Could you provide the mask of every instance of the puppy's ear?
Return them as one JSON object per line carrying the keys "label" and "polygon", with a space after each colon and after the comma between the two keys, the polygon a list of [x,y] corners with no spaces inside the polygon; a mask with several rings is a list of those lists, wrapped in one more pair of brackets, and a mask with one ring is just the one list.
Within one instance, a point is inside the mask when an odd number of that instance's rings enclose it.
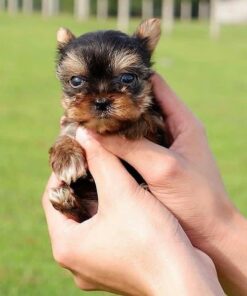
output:
{"label": "puppy's ear", "polygon": [[73,33],[69,30],[66,28],[61,27],[57,32],[57,45],[58,49],[61,49],[74,39],[75,39],[75,37]]}
{"label": "puppy's ear", "polygon": [[138,27],[134,35],[135,36],[146,44],[147,49],[149,50],[151,54],[154,50],[160,38],[161,33],[161,29],[160,20],[156,18],[152,18],[142,22]]}

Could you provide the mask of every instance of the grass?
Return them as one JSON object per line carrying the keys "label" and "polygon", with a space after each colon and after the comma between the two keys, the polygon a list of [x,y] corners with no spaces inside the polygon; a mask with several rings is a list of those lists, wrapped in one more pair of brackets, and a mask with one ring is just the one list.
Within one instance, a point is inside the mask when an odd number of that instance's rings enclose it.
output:
{"label": "grass", "polygon": [[[0,14],[0,128],[1,132],[0,143],[0,168],[1,172],[0,191],[1,202],[0,213],[1,220],[0,233],[0,295],[10,296],[29,295],[83,295],[88,293],[76,290],[69,273],[56,266],[52,258],[45,220],[42,210],[40,200],[49,172],[47,157],[47,151],[58,133],[58,122],[63,110],[59,107],[60,89],[54,74],[55,34],[58,27],[62,25],[69,27],[77,34],[99,28],[115,28],[115,20],[99,23],[95,19],[85,23],[78,23],[68,16],[62,16],[46,20],[42,19],[39,15],[10,17],[5,14]],[[177,23],[173,36],[162,38],[155,55],[156,69],[165,77],[183,99],[205,124],[212,149],[216,157],[228,191],[233,201],[243,214],[247,216],[246,187],[247,163],[246,145],[247,113],[247,73],[247,49],[246,26],[225,27],[219,40],[214,42],[208,38],[208,26],[204,23]],[[103,293],[90,293],[90,295],[103,295]],[[133,30],[136,21],[130,25]]]}

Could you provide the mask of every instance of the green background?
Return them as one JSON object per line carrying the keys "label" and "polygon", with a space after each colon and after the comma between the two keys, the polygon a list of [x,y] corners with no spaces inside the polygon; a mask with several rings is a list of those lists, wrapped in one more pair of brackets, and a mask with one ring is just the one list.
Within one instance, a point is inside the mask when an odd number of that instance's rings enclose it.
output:
{"label": "green background", "polygon": [[[56,137],[59,129],[59,119],[62,113],[60,102],[61,90],[55,75],[55,40],[56,30],[61,26],[67,26],[77,34],[101,28],[115,28],[116,24],[114,19],[102,23],[94,19],[84,23],[78,23],[68,16],[61,16],[50,19],[44,19],[39,15],[27,16],[17,15],[12,17],[0,13],[0,190],[1,203],[0,208],[0,295],[10,296],[17,295],[81,295],[85,293],[77,290],[69,273],[57,266],[53,260],[43,212],[41,206],[41,196],[50,171],[48,164],[48,150]],[[208,24],[196,22],[189,23],[176,23],[174,34],[169,37],[162,37],[154,57],[156,63],[154,68],[163,75],[182,98],[204,123],[207,129],[210,144],[216,157],[228,191],[233,201],[243,214],[247,215],[247,184],[246,180],[247,170],[246,136],[247,122],[247,37],[245,26],[225,26],[218,41],[210,40],[208,36]],[[133,32],[138,19],[131,22],[131,30]],[[90,293],[90,295],[101,295],[104,293]]]}

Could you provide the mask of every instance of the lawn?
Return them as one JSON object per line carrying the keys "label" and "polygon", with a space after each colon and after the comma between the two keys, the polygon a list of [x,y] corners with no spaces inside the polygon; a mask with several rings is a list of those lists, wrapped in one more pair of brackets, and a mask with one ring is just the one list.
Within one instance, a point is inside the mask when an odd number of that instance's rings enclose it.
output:
{"label": "lawn", "polygon": [[[60,95],[59,85],[54,74],[55,40],[56,29],[60,26],[67,26],[77,34],[100,28],[115,28],[115,20],[99,23],[95,20],[85,23],[78,23],[68,16],[62,16],[47,20],[42,19],[39,15],[10,17],[5,14],[0,14],[0,132],[0,168],[1,172],[0,185],[1,206],[0,211],[1,222],[0,231],[0,296],[31,295],[83,295],[87,293],[78,291],[74,286],[70,274],[58,267],[52,259],[48,234],[40,200],[49,172],[47,152],[58,132],[58,122],[62,112],[59,101]],[[177,24],[173,35],[167,38],[163,36],[155,55],[155,69],[165,77],[183,99],[205,124],[212,149],[215,154],[228,191],[236,206],[247,216],[247,155],[246,151],[247,145],[246,135],[247,127],[247,44],[246,26],[225,27],[219,40],[213,41],[208,38],[207,23],[184,23]],[[103,293],[88,293],[91,295],[103,295]],[[130,25],[134,30],[136,21]]]}

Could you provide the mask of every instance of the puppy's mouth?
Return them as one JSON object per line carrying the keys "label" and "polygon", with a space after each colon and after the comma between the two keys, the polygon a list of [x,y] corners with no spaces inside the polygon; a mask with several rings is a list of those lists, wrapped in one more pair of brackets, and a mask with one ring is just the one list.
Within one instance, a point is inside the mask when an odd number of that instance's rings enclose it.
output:
{"label": "puppy's mouth", "polygon": [[130,95],[126,94],[102,94],[104,95],[92,96],[78,96],[76,101],[67,109],[67,117],[74,121],[79,122],[87,128],[88,128],[103,134],[106,133],[112,133],[117,132],[126,128],[131,122],[135,122],[139,119],[141,115],[146,109],[141,107],[144,105],[141,100],[133,99]]}

